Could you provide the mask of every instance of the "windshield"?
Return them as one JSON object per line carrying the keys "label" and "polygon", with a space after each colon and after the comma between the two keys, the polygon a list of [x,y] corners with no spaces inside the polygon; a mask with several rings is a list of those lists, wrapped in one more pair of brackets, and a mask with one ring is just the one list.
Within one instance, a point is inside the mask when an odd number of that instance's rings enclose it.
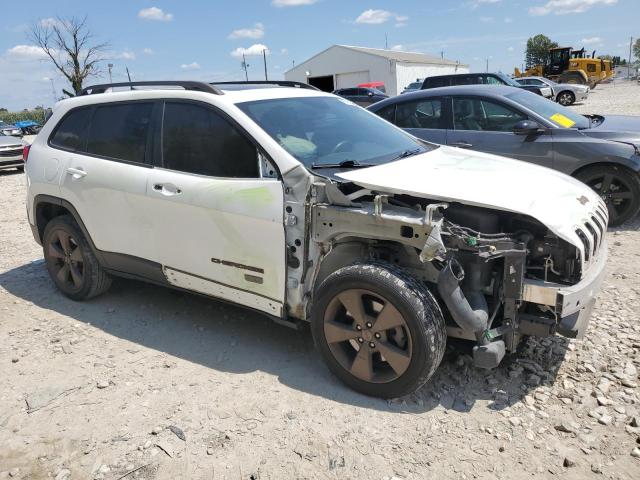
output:
{"label": "windshield", "polygon": [[517,82],[508,76],[502,73],[497,73],[496,75],[500,78],[508,85],[520,88],[522,86]]}
{"label": "windshield", "polygon": [[541,96],[525,91],[518,91],[506,95],[506,97],[526,107],[558,126],[564,128],[572,128],[585,129],[590,127],[590,121],[585,117],[575,113],[571,110]]}
{"label": "windshield", "polygon": [[285,98],[246,102],[236,105],[294,157],[310,169],[323,165],[334,165],[345,164],[344,168],[348,168],[385,163],[398,158],[408,152],[414,154],[423,152],[436,147],[420,142],[406,133],[349,101],[338,97],[322,97]]}

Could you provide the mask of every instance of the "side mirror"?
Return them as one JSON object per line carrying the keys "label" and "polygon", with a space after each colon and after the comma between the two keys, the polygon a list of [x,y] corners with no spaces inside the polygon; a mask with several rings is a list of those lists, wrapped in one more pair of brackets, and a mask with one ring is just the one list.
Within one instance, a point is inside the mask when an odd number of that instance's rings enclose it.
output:
{"label": "side mirror", "polygon": [[541,131],[541,127],[536,121],[530,120],[520,120],[513,128],[513,133],[517,135],[529,135],[538,133]]}
{"label": "side mirror", "polygon": [[372,91],[371,93],[370,90],[367,95],[370,97],[372,97],[374,95]]}

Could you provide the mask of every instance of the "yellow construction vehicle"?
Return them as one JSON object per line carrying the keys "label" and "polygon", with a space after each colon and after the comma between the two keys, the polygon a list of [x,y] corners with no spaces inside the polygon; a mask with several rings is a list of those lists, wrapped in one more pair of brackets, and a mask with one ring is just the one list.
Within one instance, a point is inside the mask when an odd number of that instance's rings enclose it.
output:
{"label": "yellow construction vehicle", "polygon": [[514,77],[531,76],[543,76],[560,83],[580,84],[589,85],[592,90],[599,83],[613,76],[612,61],[606,60],[595,57],[595,51],[593,51],[591,56],[585,55],[585,49],[577,50],[574,51],[571,47],[550,48],[549,63],[544,65],[540,64],[527,69],[524,73],[517,68],[514,69]]}

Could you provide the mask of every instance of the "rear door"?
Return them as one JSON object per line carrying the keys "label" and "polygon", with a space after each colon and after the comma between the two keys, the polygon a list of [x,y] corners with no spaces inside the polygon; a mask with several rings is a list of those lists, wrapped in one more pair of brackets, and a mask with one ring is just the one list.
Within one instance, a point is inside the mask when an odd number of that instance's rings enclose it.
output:
{"label": "rear door", "polygon": [[398,126],[406,130],[413,135],[419,138],[436,143],[442,144],[446,144],[447,138],[447,116],[446,99],[442,97],[435,97],[403,102],[396,104],[394,123]]}
{"label": "rear door", "polygon": [[159,166],[151,171],[146,194],[151,206],[148,220],[154,232],[152,258],[162,265],[169,282],[177,286],[240,303],[274,315],[280,315],[284,297],[286,262],[283,217],[283,192],[281,180],[261,174],[259,149],[242,129],[223,113],[210,105],[197,102],[166,100],[160,120],[161,131],[153,154]]}
{"label": "rear door", "polygon": [[447,145],[476,150],[521,160],[553,168],[553,139],[550,130],[534,135],[525,136],[513,134],[513,128],[519,121],[529,119],[527,114],[497,100],[480,97],[453,97],[452,104],[453,130],[447,131]]}
{"label": "rear door", "polygon": [[153,101],[138,101],[103,104],[71,110],[53,133],[49,143],[54,148],[63,150],[60,154],[62,173],[60,180],[61,196],[74,206],[98,250],[147,258],[151,227],[144,205],[148,175],[151,169],[150,159],[152,134],[151,121],[153,111],[157,104]]}

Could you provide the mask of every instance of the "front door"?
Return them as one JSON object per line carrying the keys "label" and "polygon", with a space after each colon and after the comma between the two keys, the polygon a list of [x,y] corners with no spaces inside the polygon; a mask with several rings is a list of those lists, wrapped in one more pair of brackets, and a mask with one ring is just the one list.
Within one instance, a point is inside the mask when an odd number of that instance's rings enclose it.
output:
{"label": "front door", "polygon": [[275,178],[263,178],[260,173],[258,148],[235,124],[212,106],[198,102],[166,101],[164,105],[161,139],[156,149],[156,162],[159,166],[150,172],[147,193],[154,233],[152,252],[155,261],[162,264],[167,279],[173,285],[243,304],[280,317],[284,300],[286,260],[283,218],[283,191],[281,181]]}
{"label": "front door", "polygon": [[529,119],[525,113],[517,110],[498,101],[477,97],[453,97],[453,130],[447,131],[447,145],[476,150],[529,162],[551,168],[553,167],[553,138],[550,130],[534,135],[516,135],[513,131],[514,126],[520,121]]}

